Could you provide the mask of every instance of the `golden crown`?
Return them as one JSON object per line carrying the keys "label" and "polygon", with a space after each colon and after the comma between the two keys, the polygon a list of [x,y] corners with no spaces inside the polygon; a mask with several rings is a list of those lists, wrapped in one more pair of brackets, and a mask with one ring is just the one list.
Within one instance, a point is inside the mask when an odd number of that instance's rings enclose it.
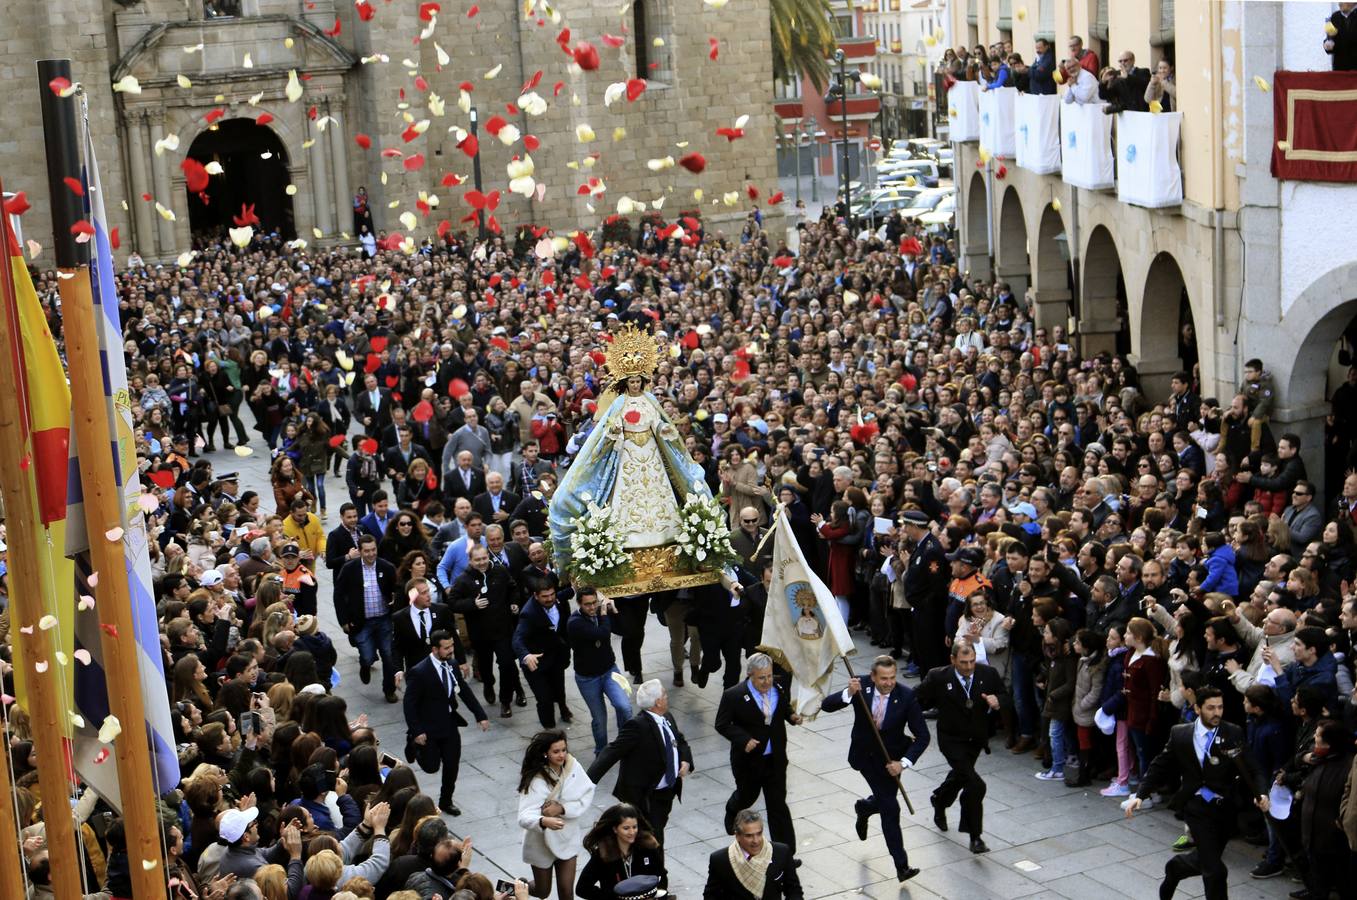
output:
{"label": "golden crown", "polygon": [[636,376],[648,379],[653,378],[660,356],[658,343],[656,337],[628,322],[612,334],[612,339],[605,350],[605,366],[611,378],[621,380]]}

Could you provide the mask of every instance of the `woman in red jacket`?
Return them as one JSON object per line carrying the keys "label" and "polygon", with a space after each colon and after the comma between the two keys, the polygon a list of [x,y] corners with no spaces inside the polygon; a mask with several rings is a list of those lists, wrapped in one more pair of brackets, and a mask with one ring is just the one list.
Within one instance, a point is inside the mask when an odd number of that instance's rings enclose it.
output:
{"label": "woman in red jacket", "polygon": [[850,506],[846,501],[841,500],[833,502],[829,521],[816,514],[811,516],[811,520],[821,538],[829,542],[829,587],[835,598],[844,621],[849,621],[849,599],[853,593],[856,562],[855,547],[842,541],[853,533],[854,525],[849,515]]}
{"label": "woman in red jacket", "polygon": [[1165,686],[1168,668],[1165,660],[1167,645],[1163,638],[1159,637],[1153,624],[1147,619],[1137,617],[1131,619],[1127,626],[1125,640],[1131,655],[1125,667],[1123,693],[1126,699],[1127,723],[1136,757],[1139,776],[1143,778],[1154,755],[1157,751],[1155,732],[1160,690]]}

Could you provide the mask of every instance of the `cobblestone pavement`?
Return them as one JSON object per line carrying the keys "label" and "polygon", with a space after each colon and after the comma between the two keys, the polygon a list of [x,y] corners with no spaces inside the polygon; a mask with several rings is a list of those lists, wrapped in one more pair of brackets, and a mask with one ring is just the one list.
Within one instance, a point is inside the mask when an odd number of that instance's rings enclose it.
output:
{"label": "cobblestone pavement", "polygon": [[[957,808],[951,810],[952,830],[943,835],[932,824],[928,796],[948,770],[934,745],[903,778],[917,812],[903,817],[905,847],[921,874],[905,885],[898,885],[875,818],[866,842],[856,840],[852,801],[866,791],[863,780],[845,763],[851,718],[845,710],[789,730],[789,802],[797,830],[805,898],[852,897],[973,900],[1030,898],[1084,900],[1101,896],[1152,900],[1181,824],[1162,807],[1126,820],[1116,801],[1098,796],[1097,788],[1074,790],[1033,778],[1038,766],[1031,756],[1013,757],[999,739],[977,766],[987,783],[985,839],[993,852],[974,857],[955,828]],[[721,690],[719,675],[704,688],[672,688],[667,631],[651,616],[644,647],[645,677],[659,677],[670,690],[670,707],[694,753],[695,768],[667,826],[669,889],[681,900],[700,898],[710,852],[728,845],[722,824],[725,801],[732,789],[727,743],[712,726]],[[528,876],[522,859],[515,790],[523,748],[538,726],[531,702],[505,721],[493,710],[489,732],[465,729],[457,801],[464,815],[446,820],[458,836],[473,836],[479,862],[474,868],[495,877]],[[402,754],[406,732],[400,705],[384,702],[377,671],[369,686],[359,682],[357,656],[335,622],[328,573],[321,566],[319,607],[323,627],[340,650],[338,694],[347,699],[351,717],[366,712],[387,753]],[[1226,855],[1232,900],[1282,898],[1300,886],[1284,876],[1257,882],[1247,876],[1262,850],[1235,840]],[[216,473],[240,470],[242,489],[257,490],[271,508],[267,454],[254,434],[257,453],[245,459],[221,450],[211,455]],[[593,756],[588,713],[570,677],[566,680],[574,722],[568,727],[573,752],[587,765]],[[337,524],[337,510],[346,493],[341,479],[329,478],[327,531]],[[606,777],[587,821],[615,801],[609,792],[616,771]],[[1200,879],[1183,883],[1176,897],[1202,897]],[[420,774],[422,788],[436,796],[439,775]],[[858,658],[865,664],[874,651],[859,635]],[[848,678],[841,670],[835,682],[841,687]]]}

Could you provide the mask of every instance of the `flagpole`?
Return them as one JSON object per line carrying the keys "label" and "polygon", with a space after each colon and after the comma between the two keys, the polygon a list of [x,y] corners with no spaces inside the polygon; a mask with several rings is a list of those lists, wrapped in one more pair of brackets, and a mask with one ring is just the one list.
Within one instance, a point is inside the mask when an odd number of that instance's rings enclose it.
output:
{"label": "flagpole", "polygon": [[[871,723],[872,731],[879,749],[886,761],[890,762],[890,756],[883,739],[880,730],[863,694],[860,690],[855,695],[867,719]],[[898,773],[895,777],[896,784],[910,814],[914,814],[915,810],[902,782],[901,778]],[[856,679],[856,675],[847,656],[840,656],[851,678]]]}
{"label": "flagpole", "polygon": [[[17,814],[11,782],[10,754],[4,751],[0,756],[0,893],[8,897],[25,897],[24,865],[17,821]],[[14,848],[9,851],[1,848]],[[6,749],[9,743],[5,740]]]}
{"label": "flagpole", "polygon": [[80,175],[74,98],[60,98],[47,86],[56,77],[72,78],[69,59],[38,60],[38,81],[42,107],[53,230],[73,412],[72,440],[76,440],[92,569],[100,574],[98,612],[110,707],[122,726],[113,742],[127,837],[133,895],[148,898],[164,895],[166,882],[155,786],[142,696],[135,630],[122,535],[123,518],[113,459],[114,432],[108,417],[89,269],[89,243],[77,242],[71,228],[84,217],[80,202],[63,180]]}
{"label": "flagpole", "polygon": [[[18,326],[17,299],[7,227],[0,227],[4,258],[0,279],[4,310],[0,317],[0,484],[7,512],[8,578],[12,620],[11,633],[22,647],[24,666],[42,666],[42,672],[31,668],[24,673],[35,748],[39,760],[38,773],[47,846],[51,860],[51,885],[57,900],[76,900],[83,895],[79,867],[70,863],[78,858],[75,837],[76,828],[69,801],[71,786],[65,774],[69,768],[64,750],[66,714],[60,700],[59,665],[54,653],[53,631],[38,627],[44,613],[35,487],[27,470],[32,464],[21,418],[27,411],[20,392],[19,350],[22,341]],[[13,807],[9,800],[2,818],[7,819]]]}

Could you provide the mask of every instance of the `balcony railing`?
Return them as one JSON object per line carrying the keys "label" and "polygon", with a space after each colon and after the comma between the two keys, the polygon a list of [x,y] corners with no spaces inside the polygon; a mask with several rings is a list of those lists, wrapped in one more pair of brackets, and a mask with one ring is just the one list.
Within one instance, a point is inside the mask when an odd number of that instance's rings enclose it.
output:
{"label": "balcony railing", "polygon": [[1102,103],[1080,104],[1064,103],[1060,96],[1019,94],[1012,88],[981,92],[976,82],[957,82],[948,93],[947,108],[950,141],[977,142],[992,158],[1012,157],[1018,167],[1037,174],[1059,174],[1065,183],[1088,190],[1116,190],[1121,202],[1153,209],[1181,205],[1183,197],[1182,173],[1178,156],[1182,113],[1125,112],[1112,117],[1103,112]]}

